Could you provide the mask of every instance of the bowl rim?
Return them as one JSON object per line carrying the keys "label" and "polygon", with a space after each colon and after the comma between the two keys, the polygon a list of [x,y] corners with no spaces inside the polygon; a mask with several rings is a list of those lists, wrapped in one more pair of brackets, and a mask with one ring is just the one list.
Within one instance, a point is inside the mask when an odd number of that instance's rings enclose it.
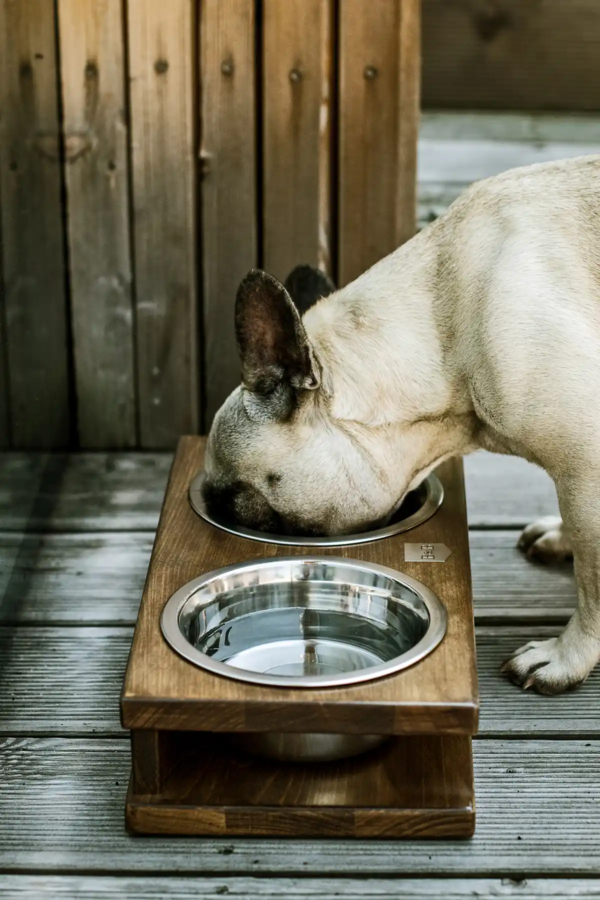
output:
{"label": "bowl rim", "polygon": [[[439,597],[425,585],[405,574],[381,565],[343,557],[310,555],[262,558],[251,560],[216,569],[193,579],[177,590],[167,601],[162,611],[160,623],[163,636],[172,649],[187,661],[213,674],[238,681],[269,687],[280,687],[302,689],[343,687],[373,680],[397,673],[415,664],[431,653],[441,642],[446,635],[448,619],[447,612]],[[418,643],[404,653],[386,662],[349,673],[336,675],[300,676],[283,676],[263,674],[235,667],[213,659],[195,648],[182,633],[179,627],[179,616],[185,604],[194,593],[214,580],[243,570],[300,563],[331,564],[343,565],[356,570],[369,571],[389,578],[410,589],[423,600],[429,615],[429,624],[425,633]]]}
{"label": "bowl rim", "polygon": [[421,524],[434,515],[443,502],[444,490],[442,483],[436,473],[431,473],[422,481],[426,488],[426,496],[423,505],[410,516],[395,523],[369,531],[347,535],[325,536],[311,536],[277,535],[223,522],[211,516],[205,504],[202,489],[206,476],[205,470],[200,470],[190,484],[188,495],[190,504],[195,512],[207,522],[223,531],[258,542],[287,546],[318,547],[342,547],[372,542],[405,532]]}

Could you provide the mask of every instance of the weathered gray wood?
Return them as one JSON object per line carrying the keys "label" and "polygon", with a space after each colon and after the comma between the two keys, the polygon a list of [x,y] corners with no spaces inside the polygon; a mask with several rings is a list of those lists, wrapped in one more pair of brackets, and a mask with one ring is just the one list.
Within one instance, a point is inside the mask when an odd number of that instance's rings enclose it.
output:
{"label": "weathered gray wood", "polygon": [[557,514],[558,506],[554,485],[549,476],[540,468],[519,458],[494,454],[479,451],[465,458],[465,469],[469,524],[470,528],[493,527],[523,527],[542,515]]}
{"label": "weathered gray wood", "polygon": [[68,531],[139,530],[156,528],[172,457],[170,453],[158,454],[131,453],[127,454],[107,453],[60,455],[5,453],[0,456],[0,530]]}
{"label": "weathered gray wood", "polygon": [[[99,734],[117,736],[121,733],[119,714],[119,697],[132,635],[131,627],[71,627],[63,629],[48,627],[1,627],[0,633],[0,734],[32,734],[81,735]],[[555,698],[545,698],[533,693],[522,693],[500,673],[500,665],[507,656],[528,641],[554,635],[559,630],[541,626],[536,628],[479,628],[477,634],[478,669],[482,704],[479,737],[509,735],[516,737],[600,735],[600,669],[596,670],[582,688]]]}
{"label": "weathered gray wood", "polygon": [[121,0],[58,0],[58,15],[63,113],[65,137],[70,286],[79,443],[83,448],[124,448],[136,446],[133,322],[129,220],[129,185],[124,60],[123,8]]}
{"label": "weathered gray wood", "polygon": [[343,876],[354,875],[476,875],[480,877],[543,872],[548,876],[595,875],[600,865],[598,785],[600,781],[600,757],[596,741],[574,740],[555,741],[487,740],[474,743],[478,822],[475,837],[469,841],[310,841],[178,839],[136,839],[123,834],[123,813],[129,770],[129,749],[127,741],[110,739],[8,738],[0,741],[0,811],[3,827],[0,833],[0,867],[29,872],[39,869],[68,873],[76,870],[213,874],[265,873]]}
{"label": "weathered gray wood", "polygon": [[113,897],[119,900],[153,900],[158,897],[173,900],[192,900],[197,896],[209,900],[220,900],[224,896],[230,900],[253,900],[288,897],[297,900],[304,898],[358,898],[365,900],[450,900],[454,898],[477,898],[483,900],[498,898],[518,898],[522,900],[538,900],[542,898],[600,898],[600,881],[592,879],[461,879],[425,878],[421,879],[341,878],[256,878],[249,876],[240,878],[220,877],[119,877],[91,875],[64,876],[6,875],[0,884],[0,898],[12,898],[22,900],[37,900],[45,897],[100,899]]}
{"label": "weathered gray wood", "polygon": [[[6,342],[5,311],[5,289],[2,268],[2,255],[0,252],[0,450],[6,450],[10,445],[9,402],[9,389],[7,373]],[[1,222],[0,219],[0,248],[2,245]]]}
{"label": "weathered gray wood", "polygon": [[0,223],[2,231],[2,258],[12,443],[17,448],[54,448],[67,446],[70,439],[66,293],[58,111],[58,91],[53,0],[3,1],[0,5]]}
{"label": "weathered gray wood", "polygon": [[564,622],[575,608],[577,597],[576,587],[571,563],[549,566],[529,561],[516,547],[518,531],[482,531],[470,530],[470,550],[476,618],[479,624],[498,622],[505,623]]}
{"label": "weathered gray wood", "polygon": [[151,532],[135,533],[92,533],[51,535],[0,533],[0,623],[41,624],[134,624],[141,597],[154,537]]}
{"label": "weathered gray wood", "polygon": [[[0,530],[136,530],[156,527],[171,459],[169,453],[91,454],[52,455],[7,453],[0,456]],[[552,481],[541,469],[517,458],[486,453],[482,451],[465,458],[469,523],[471,528],[522,528],[536,517],[557,512],[557,501]]]}
{"label": "weathered gray wood", "polygon": [[200,372],[198,364],[196,190],[197,145],[195,131],[194,87],[197,79],[195,64],[195,5],[187,0],[170,0],[167,16],[163,0],[129,0],[127,7],[130,89],[134,251],[136,288],[136,335],[140,445],[148,449],[172,448],[181,434],[194,432],[198,429]]}
{"label": "weathered gray wood", "polygon": [[202,254],[205,401],[204,424],[209,426],[215,413],[228,395],[240,383],[240,366],[234,331],[234,308],[236,292],[241,279],[258,263],[256,149],[256,138],[255,17],[255,0],[205,0],[200,6],[200,42],[201,128]]}
{"label": "weathered gray wood", "polygon": [[[117,532],[111,533],[41,534],[0,533],[0,622],[11,623],[134,624],[153,542],[153,532]],[[575,607],[576,591],[572,568],[568,563],[554,568],[531,563],[515,548],[516,532],[481,532],[473,531],[471,535],[471,553],[476,617],[478,624],[505,623],[560,623],[566,621]],[[124,515],[124,522],[137,516],[143,523],[144,507]],[[101,520],[111,525],[110,508],[103,511]],[[118,513],[111,526],[118,530],[121,517]],[[85,518],[76,523],[86,526]]]}
{"label": "weathered gray wood", "polygon": [[561,116],[531,113],[437,112],[425,112],[421,119],[418,153],[418,224],[421,229],[441,214],[473,181],[495,175],[512,167],[600,152],[600,118],[596,116]]}

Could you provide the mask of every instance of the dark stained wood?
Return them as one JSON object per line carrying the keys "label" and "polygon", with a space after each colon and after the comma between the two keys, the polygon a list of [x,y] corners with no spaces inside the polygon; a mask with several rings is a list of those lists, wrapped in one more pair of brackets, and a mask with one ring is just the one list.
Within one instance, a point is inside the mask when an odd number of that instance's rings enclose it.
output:
{"label": "dark stained wood", "polygon": [[194,104],[194,87],[196,80],[194,4],[186,0],[169,0],[168,16],[162,0],[129,0],[127,5],[128,25],[133,191],[133,224],[136,291],[137,365],[140,445],[148,449],[173,448],[180,434],[197,431],[199,423],[199,387],[196,256],[196,167],[197,151]]}
{"label": "dark stained wood", "polygon": [[215,413],[230,392],[240,383],[240,368],[234,333],[233,316],[236,291],[242,278],[258,263],[257,200],[255,38],[255,0],[206,0],[201,5],[200,39],[201,129],[202,261],[205,392],[204,426],[207,430]]}
{"label": "dark stained wood", "polygon": [[475,897],[479,900],[496,900],[500,897],[524,900],[583,898],[587,900],[599,900],[600,884],[594,879],[552,879],[416,878],[412,879],[384,878],[303,878],[209,877],[194,878],[169,876],[153,877],[102,876],[100,886],[98,876],[81,874],[67,876],[5,875],[0,886],[0,897],[23,900],[36,900],[47,897],[54,898],[117,898],[121,900],[144,900],[170,898],[189,900],[199,897],[217,900],[224,895],[230,900],[279,900],[284,897],[294,900],[311,900],[341,896],[366,900],[461,900]]}
{"label": "dark stained wood", "polygon": [[132,772],[131,791],[137,795],[144,795],[151,794],[155,796],[162,793],[164,782],[164,772],[161,766],[161,744],[163,740],[162,733],[148,730],[144,731],[138,730],[131,733],[132,757]]}
{"label": "dark stained wood", "polygon": [[425,107],[438,108],[495,109],[598,110],[600,106],[600,8],[595,0],[493,0],[423,0],[423,98]]}
{"label": "dark stained wood", "polygon": [[264,268],[283,281],[297,264],[310,264],[332,274],[331,246],[332,188],[331,182],[332,150],[331,144],[334,91],[333,0],[263,0],[263,262]]}
{"label": "dark stained wood", "polygon": [[129,186],[124,59],[123,11],[121,0],[58,0],[58,13],[67,201],[71,303],[79,443],[82,448],[123,448],[136,446],[135,386],[130,241],[128,214]]}
{"label": "dark stained wood", "polygon": [[339,193],[339,245],[338,282],[343,286],[415,233],[415,213],[416,146],[419,85],[420,44],[418,40],[419,4],[416,0],[345,0],[340,6]]}
{"label": "dark stained wood", "polygon": [[89,871],[97,878],[104,873],[198,875],[269,875],[276,885],[275,876],[335,876],[342,891],[345,877],[459,876],[496,877],[522,877],[531,872],[544,872],[547,877],[595,877],[600,863],[600,850],[597,838],[600,822],[597,788],[600,777],[600,757],[597,740],[487,740],[474,742],[477,824],[476,835],[469,841],[351,841],[342,839],[293,841],[241,839],[128,838],[123,831],[123,810],[130,766],[129,742],[109,739],[7,738],[0,742],[2,824],[0,831],[0,866],[5,870],[44,874]]}
{"label": "dark stained wood", "polygon": [[383,679],[339,690],[309,691],[267,688],[219,678],[188,663],[171,650],[160,634],[160,612],[171,594],[198,574],[231,563],[254,558],[303,554],[302,547],[287,548],[240,539],[210,526],[192,511],[188,501],[188,485],[202,464],[204,438],[181,438],[166,496],[136,630],[122,698],[123,722],[126,728],[155,728],[183,730],[272,731],[275,723],[294,731],[346,731],[354,733],[474,733],[477,721],[477,690],[466,516],[461,461],[450,461],[438,470],[447,492],[441,508],[428,522],[410,531],[410,542],[448,542],[453,552],[444,564],[403,563],[405,535],[369,544],[322,551],[325,555],[344,556],[402,568],[407,574],[419,579],[439,595],[449,614],[448,631],[440,646],[419,665]]}
{"label": "dark stained wood", "polygon": [[53,0],[4,0],[0,5],[0,148],[0,221],[6,354],[8,363],[12,446],[33,449],[66,447],[70,440],[69,404],[69,355],[67,347],[67,307],[61,183],[61,153],[59,136],[57,74]]}
{"label": "dark stained wood", "polygon": [[[236,752],[232,739],[198,733],[171,733],[162,737],[169,744],[168,763],[161,772],[160,797],[148,798],[129,792],[127,804],[127,823],[130,830],[144,833],[348,837],[372,838],[470,836],[474,830],[473,783],[471,744],[470,737],[439,738],[427,737],[394,738],[372,753],[335,763],[279,766]],[[139,793],[148,781],[142,780]]]}

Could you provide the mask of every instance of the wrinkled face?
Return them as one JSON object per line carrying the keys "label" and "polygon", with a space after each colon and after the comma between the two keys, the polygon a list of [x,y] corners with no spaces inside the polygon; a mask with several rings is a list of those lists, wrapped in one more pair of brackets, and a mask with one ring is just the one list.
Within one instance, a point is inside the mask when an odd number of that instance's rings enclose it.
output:
{"label": "wrinkled face", "polygon": [[389,495],[354,444],[343,432],[338,432],[319,410],[317,398],[307,397],[288,421],[256,422],[247,413],[248,398],[244,388],[238,388],[228,399],[215,418],[207,447],[205,500],[214,517],[270,533],[305,535],[350,533],[371,527],[391,511]]}
{"label": "wrinkled face", "polygon": [[299,315],[285,287],[263,272],[251,272],[241,285],[236,302],[236,334],[242,362],[243,385],[232,393],[215,418],[207,444],[205,498],[213,516],[267,532],[283,534],[342,534],[368,529],[389,515],[397,499],[390,495],[389,486],[348,431],[331,420],[322,383],[322,371],[307,338]]}

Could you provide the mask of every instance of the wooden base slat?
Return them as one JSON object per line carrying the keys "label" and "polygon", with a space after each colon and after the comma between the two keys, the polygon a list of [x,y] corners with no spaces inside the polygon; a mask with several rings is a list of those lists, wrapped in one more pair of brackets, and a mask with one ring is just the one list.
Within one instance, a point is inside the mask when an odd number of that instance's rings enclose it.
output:
{"label": "wooden base slat", "polygon": [[157,794],[135,793],[149,789],[147,777],[141,785],[133,778],[129,788],[126,810],[127,828],[135,833],[216,835],[263,835],[297,837],[350,837],[373,838],[471,836],[475,823],[471,739],[467,737],[443,738],[427,737],[393,738],[375,751],[351,759],[322,764],[274,763],[236,751],[233,737],[196,733],[162,733],[160,742],[164,763],[159,774],[160,790]]}

